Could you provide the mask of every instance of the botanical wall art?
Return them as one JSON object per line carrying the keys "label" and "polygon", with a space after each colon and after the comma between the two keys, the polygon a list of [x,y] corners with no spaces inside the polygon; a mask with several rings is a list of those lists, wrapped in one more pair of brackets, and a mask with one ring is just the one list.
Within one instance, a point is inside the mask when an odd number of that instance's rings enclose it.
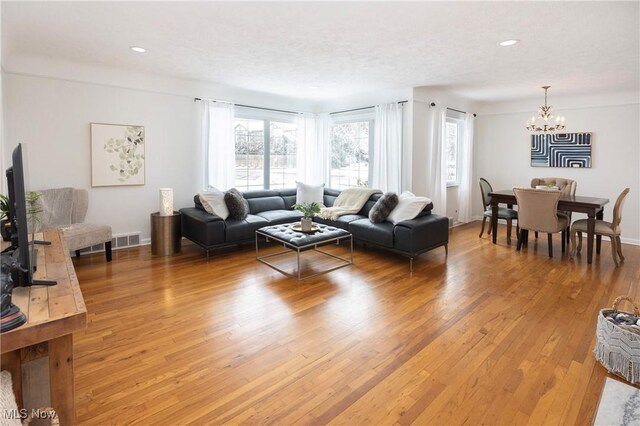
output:
{"label": "botanical wall art", "polygon": [[92,187],[102,186],[145,185],[145,130],[143,126],[106,124],[98,123],[91,123],[91,153]]}
{"label": "botanical wall art", "polygon": [[585,133],[534,134],[531,138],[531,167],[560,167],[591,168],[591,150],[592,146],[591,133]]}

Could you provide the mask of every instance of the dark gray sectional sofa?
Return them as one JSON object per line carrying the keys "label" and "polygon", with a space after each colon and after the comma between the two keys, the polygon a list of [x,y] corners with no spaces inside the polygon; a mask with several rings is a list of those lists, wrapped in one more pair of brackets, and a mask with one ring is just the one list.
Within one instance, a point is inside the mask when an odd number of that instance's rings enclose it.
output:
{"label": "dark gray sectional sofa", "polygon": [[[207,213],[202,206],[197,195],[194,197],[195,207],[182,208],[182,235],[207,250],[207,256],[210,250],[255,241],[255,230],[265,226],[299,221],[303,214],[291,209],[296,201],[296,189],[274,190],[251,191],[243,193],[250,206],[250,213],[246,219],[241,221],[228,219],[224,220],[217,216]],[[372,195],[358,215],[341,216],[335,221],[327,220],[317,217],[313,221],[349,230],[355,241],[376,246],[409,257],[412,261],[417,255],[441,246],[448,247],[448,218],[431,213],[433,205],[429,203],[416,219],[401,222],[395,225],[390,222],[372,223],[368,217],[369,211],[381,195]],[[324,203],[327,207],[332,206],[340,190],[324,189]]]}

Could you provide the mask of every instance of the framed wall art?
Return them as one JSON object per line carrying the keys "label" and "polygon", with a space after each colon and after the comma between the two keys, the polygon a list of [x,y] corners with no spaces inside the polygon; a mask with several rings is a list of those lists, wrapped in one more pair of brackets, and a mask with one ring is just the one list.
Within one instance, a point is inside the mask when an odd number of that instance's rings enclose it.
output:
{"label": "framed wall art", "polygon": [[92,187],[111,186],[145,185],[145,130],[144,126],[91,123],[91,165]]}
{"label": "framed wall art", "polygon": [[592,142],[591,133],[586,132],[582,133],[537,134],[531,136],[531,167],[555,167],[578,168],[588,168],[592,167]]}

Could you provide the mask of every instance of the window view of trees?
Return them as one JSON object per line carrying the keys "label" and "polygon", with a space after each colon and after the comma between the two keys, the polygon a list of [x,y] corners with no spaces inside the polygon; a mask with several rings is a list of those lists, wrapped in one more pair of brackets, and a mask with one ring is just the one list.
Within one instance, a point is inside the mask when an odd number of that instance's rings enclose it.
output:
{"label": "window view of trees", "polygon": [[[270,188],[282,188],[295,186],[296,170],[296,124],[265,120],[249,119],[235,119],[236,187],[241,190],[252,190]],[[269,138],[267,145],[265,138],[265,125],[268,130]],[[267,171],[268,176],[264,178]]]}
{"label": "window view of trees", "polygon": [[367,187],[369,184],[369,163],[370,141],[370,129],[372,126],[372,121],[359,121],[334,125],[331,130],[331,164],[330,187],[337,189],[343,189],[349,187]]}
{"label": "window view of trees", "polygon": [[446,144],[447,179],[447,184],[458,184],[458,175],[457,171],[458,163],[458,123],[453,120],[447,120],[445,128]]}

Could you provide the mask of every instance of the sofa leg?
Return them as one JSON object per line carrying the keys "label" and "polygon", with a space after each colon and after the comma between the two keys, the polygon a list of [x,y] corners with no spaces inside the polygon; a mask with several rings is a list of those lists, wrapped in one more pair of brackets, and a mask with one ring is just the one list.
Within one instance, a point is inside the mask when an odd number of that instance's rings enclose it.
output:
{"label": "sofa leg", "polygon": [[413,271],[413,262],[414,258],[412,257],[409,258],[410,262],[410,273],[414,272]]}
{"label": "sofa leg", "polygon": [[75,250],[75,255],[78,259],[81,255],[81,254],[80,250]]}
{"label": "sofa leg", "polygon": [[112,260],[112,242],[110,241],[106,242],[105,243],[105,250],[106,260],[107,262],[111,262]]}
{"label": "sofa leg", "polygon": [[446,244],[444,245],[445,251],[445,256],[448,256],[448,244]]}

